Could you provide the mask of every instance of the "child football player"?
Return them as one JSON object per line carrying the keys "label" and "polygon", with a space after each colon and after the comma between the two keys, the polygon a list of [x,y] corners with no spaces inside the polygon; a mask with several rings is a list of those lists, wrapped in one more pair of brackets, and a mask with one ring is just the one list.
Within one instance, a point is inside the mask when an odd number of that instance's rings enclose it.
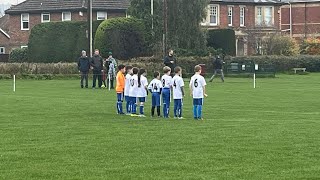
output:
{"label": "child football player", "polygon": [[155,72],[154,74],[154,78],[150,83],[148,87],[149,90],[152,94],[152,101],[151,116],[154,117],[155,109],[156,106],[157,108],[157,116],[160,117],[160,105],[161,97],[160,97],[162,89],[162,84],[160,80],[160,74],[159,72]]}
{"label": "child football player", "polygon": [[185,93],[184,92],[184,82],[182,77],[182,71],[181,67],[175,67],[174,71],[175,73],[175,75],[172,80],[173,97],[174,101],[174,118],[182,119],[182,112],[183,98]]}
{"label": "child football player", "polygon": [[140,105],[140,115],[141,117],[145,117],[144,114],[144,103],[146,102],[147,92],[148,82],[146,77],[146,73],[145,69],[140,69],[138,75],[138,88],[137,95]]}
{"label": "child football player", "polygon": [[123,111],[122,104],[123,100],[123,96],[125,85],[125,79],[124,75],[125,71],[125,67],[124,65],[120,65],[119,64],[118,69],[119,70],[116,77],[116,85],[117,101],[117,110],[118,114],[124,114]]}
{"label": "child football player", "polygon": [[171,95],[172,81],[172,77],[170,76],[171,70],[171,68],[167,66],[166,65],[163,69],[164,74],[161,79],[161,80],[163,87],[162,93],[163,105],[163,114],[164,118],[169,118],[170,106]]}
{"label": "child football player", "polygon": [[130,66],[126,66],[126,71],[127,73],[125,77],[125,86],[124,93],[126,104],[126,113],[129,114],[131,113],[131,106],[132,106],[130,102],[129,94],[130,86],[130,80],[132,76],[132,68],[134,67]]}
{"label": "child football player", "polygon": [[201,66],[197,65],[194,69],[195,73],[191,78],[190,85],[189,83],[190,90],[190,94],[193,98],[193,109],[194,119],[197,120],[202,120],[202,114],[203,98],[206,97],[207,97],[206,91],[205,90],[206,82],[203,76],[199,75],[201,74]]}
{"label": "child football player", "polygon": [[131,106],[131,110],[130,111],[132,116],[136,115],[137,105],[137,99],[138,83],[138,75],[139,69],[134,67],[132,70],[133,74],[131,78],[130,79],[129,97]]}

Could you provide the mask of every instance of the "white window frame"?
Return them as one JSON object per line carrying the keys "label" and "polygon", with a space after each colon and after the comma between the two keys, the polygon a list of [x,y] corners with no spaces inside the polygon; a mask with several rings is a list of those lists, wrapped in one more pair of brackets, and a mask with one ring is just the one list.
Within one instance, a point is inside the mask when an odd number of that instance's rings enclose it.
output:
{"label": "white window frame", "polygon": [[[72,13],[71,12],[67,12],[66,10],[66,12],[62,12],[62,21],[71,21],[72,19]],[[67,13],[71,14],[70,15],[70,19],[65,20],[64,18],[64,14]]]}
{"label": "white window frame", "polygon": [[[273,11],[274,13],[274,8],[271,6],[265,6],[264,9],[264,14],[263,21],[264,21],[266,26],[272,26],[274,23],[274,19],[273,21],[274,17]],[[270,22],[266,22],[266,10],[267,8],[271,8],[271,15],[270,13],[271,17],[270,16],[271,20]]]}
{"label": "white window frame", "polygon": [[[233,6],[228,6],[228,26],[232,26],[233,24]],[[229,19],[230,17],[230,21],[229,23]]]}
{"label": "white window frame", "polygon": [[[240,14],[239,12],[240,16],[239,14],[240,18],[239,20],[240,24],[240,27],[245,27],[245,15],[246,7],[244,6],[240,6]],[[242,18],[242,23],[241,21]]]}
{"label": "white window frame", "polygon": [[[29,13],[22,13],[21,16],[21,30],[29,30],[30,26],[30,22],[29,19],[30,19],[29,15],[30,17]],[[24,28],[23,26],[23,23],[28,23],[28,28]],[[28,16],[28,20],[23,20],[23,16],[26,15]]]}
{"label": "white window frame", "polygon": [[[257,18],[256,16],[256,25],[262,25],[263,21],[263,7],[259,6],[260,7],[256,7],[256,12],[257,10],[256,14]],[[260,23],[259,21],[260,19]]]}
{"label": "white window frame", "polygon": [[[105,11],[97,11],[97,20],[106,20],[108,17],[108,13]],[[99,14],[99,13],[103,13],[104,15],[104,19],[100,18],[98,17],[100,17]],[[102,17],[102,16],[101,15],[101,17]]]}
{"label": "white window frame", "polygon": [[[0,54],[5,54],[5,47],[0,47]],[[1,51],[2,51],[2,52],[1,53]]]}
{"label": "white window frame", "polygon": [[[50,13],[42,13],[41,16],[41,21],[42,23],[49,22],[50,22],[51,17],[50,19]],[[48,15],[49,19],[50,20],[44,20],[44,15]]]}
{"label": "white window frame", "polygon": [[[220,11],[219,13],[220,9],[219,11],[219,5],[212,4],[210,5],[209,6],[209,10],[208,10],[209,12],[208,21],[211,26],[218,26],[219,24],[219,19]],[[215,15],[216,22],[214,23],[211,22],[211,16],[214,16]],[[216,8],[215,12],[213,9],[212,9],[210,8]]]}

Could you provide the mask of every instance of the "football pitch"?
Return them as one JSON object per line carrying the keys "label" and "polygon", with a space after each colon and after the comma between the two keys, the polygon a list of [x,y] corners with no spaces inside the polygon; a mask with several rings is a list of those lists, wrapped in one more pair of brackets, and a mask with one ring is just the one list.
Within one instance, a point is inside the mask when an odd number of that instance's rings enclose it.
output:
{"label": "football pitch", "polygon": [[[191,101],[189,94],[185,97],[183,111],[184,120],[150,118],[150,94],[145,111],[148,117],[144,118],[116,115],[116,92],[99,89],[80,89],[79,80],[17,80],[17,91],[12,93],[12,81],[0,79],[0,179],[140,179],[320,179],[320,74],[311,74],[307,75],[277,75],[277,78],[267,79],[257,79],[257,88],[253,89],[252,79],[228,78],[224,84],[217,79],[212,83],[208,83],[207,90],[208,97],[204,100],[204,121],[193,121]],[[172,118],[173,103],[170,114]]]}

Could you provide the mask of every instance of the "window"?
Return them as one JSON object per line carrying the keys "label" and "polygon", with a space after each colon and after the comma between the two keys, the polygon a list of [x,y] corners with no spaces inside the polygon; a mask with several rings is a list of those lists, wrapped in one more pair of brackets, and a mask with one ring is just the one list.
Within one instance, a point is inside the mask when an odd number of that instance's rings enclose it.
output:
{"label": "window", "polygon": [[265,24],[269,26],[272,25],[272,7],[265,7],[265,14],[264,18]]}
{"label": "window", "polygon": [[256,10],[256,24],[262,26],[262,25],[265,26],[272,26],[274,22],[273,17],[274,19],[273,14],[273,7],[257,7]]}
{"label": "window", "polygon": [[228,26],[232,26],[232,20],[233,8],[234,7],[230,6],[228,8]]}
{"label": "window", "polygon": [[262,7],[258,7],[257,10],[257,25],[262,25]]}
{"label": "window", "polygon": [[4,47],[0,47],[0,54],[5,54],[5,48]]}
{"label": "window", "polygon": [[50,13],[42,13],[41,16],[41,21],[42,23],[46,22],[50,22]]}
{"label": "window", "polygon": [[22,44],[21,49],[29,47],[27,45],[23,45]]}
{"label": "window", "polygon": [[218,13],[219,15],[218,10],[218,6],[216,5],[211,5],[209,10],[210,18],[210,25],[218,25]]}
{"label": "window", "polygon": [[29,30],[29,14],[27,13],[23,14],[21,14],[21,30]]}
{"label": "window", "polygon": [[243,26],[241,27],[245,26],[245,7],[240,7],[240,26]]}
{"label": "window", "polygon": [[107,12],[97,12],[97,20],[103,20],[107,19]]}
{"label": "window", "polygon": [[62,12],[62,21],[71,21],[71,12]]}

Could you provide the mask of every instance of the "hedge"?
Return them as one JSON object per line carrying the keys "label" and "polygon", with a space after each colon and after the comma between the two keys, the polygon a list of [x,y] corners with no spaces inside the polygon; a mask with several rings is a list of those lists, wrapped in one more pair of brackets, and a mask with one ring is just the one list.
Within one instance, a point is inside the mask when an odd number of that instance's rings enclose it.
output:
{"label": "hedge", "polygon": [[[32,28],[31,33],[29,37],[28,50],[28,62],[51,62],[49,63],[58,62],[74,62],[80,55],[82,50],[88,50],[87,27],[88,23],[83,21],[81,22],[57,22],[43,23],[39,24]],[[94,34],[101,21],[93,21],[93,33]]]}
{"label": "hedge", "polygon": [[320,72],[320,56],[302,55],[300,56],[260,56],[240,57],[235,57],[230,59],[230,61],[239,62],[252,61],[258,64],[267,64],[275,66],[276,72],[287,72],[292,71],[293,68],[296,68],[301,67],[306,68],[308,72]]}
{"label": "hedge", "polygon": [[[244,63],[247,61],[252,61],[261,65],[266,64],[270,64],[274,66],[277,72],[285,72],[292,71],[292,68],[297,67],[306,67],[308,72],[320,72],[320,56],[299,56],[295,57],[279,56],[254,56],[252,57],[244,57],[226,58],[225,60],[227,64],[234,62]],[[50,74],[56,76],[60,75],[63,76],[78,75],[77,63],[0,63],[0,74],[14,74],[22,76],[28,74]],[[184,76],[188,78],[187,74],[189,75],[193,73],[193,69],[195,65],[200,64],[206,64],[206,70],[211,74],[213,69],[212,60],[208,57],[177,57],[177,64],[183,68],[184,72]],[[162,60],[160,58],[150,57],[144,57],[142,58],[136,58],[129,60],[120,60],[119,62],[120,64],[131,65],[138,67],[147,69],[149,76],[153,71],[158,71],[162,72],[163,64]]]}
{"label": "hedge", "polygon": [[233,56],[236,55],[236,45],[235,47],[236,40],[235,35],[235,31],[231,29],[217,29],[215,30],[208,30],[207,35],[207,46],[212,47],[215,49],[222,49],[224,54],[231,55]]}
{"label": "hedge", "polygon": [[147,45],[146,46],[145,38],[147,33],[144,25],[142,20],[134,18],[127,18],[122,17],[116,18],[106,20],[101,23],[98,28],[95,37],[95,48],[100,49],[101,55],[107,57],[109,52],[112,51],[114,56],[118,59],[129,59],[133,57],[137,57],[142,56]]}
{"label": "hedge", "polygon": [[13,49],[10,54],[9,58],[9,62],[27,62],[28,58],[27,59],[28,53],[28,48],[21,48],[23,49],[18,48],[17,49]]}

